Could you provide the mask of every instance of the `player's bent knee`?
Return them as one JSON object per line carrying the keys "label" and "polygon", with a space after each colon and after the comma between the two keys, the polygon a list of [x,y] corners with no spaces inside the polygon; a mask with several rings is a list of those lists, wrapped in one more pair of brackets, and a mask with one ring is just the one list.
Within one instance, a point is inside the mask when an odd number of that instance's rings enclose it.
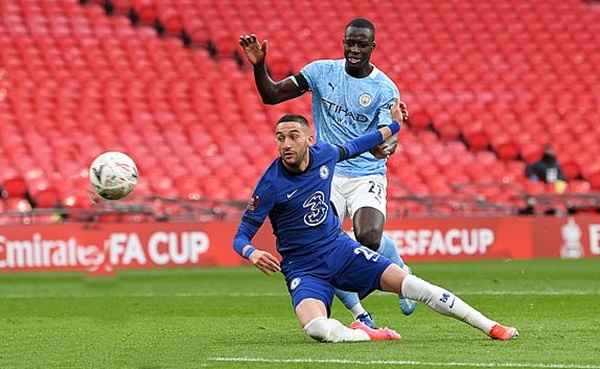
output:
{"label": "player's bent knee", "polygon": [[324,317],[317,317],[305,325],[304,329],[305,333],[315,340],[321,342],[340,342],[344,340],[343,325],[335,320]]}

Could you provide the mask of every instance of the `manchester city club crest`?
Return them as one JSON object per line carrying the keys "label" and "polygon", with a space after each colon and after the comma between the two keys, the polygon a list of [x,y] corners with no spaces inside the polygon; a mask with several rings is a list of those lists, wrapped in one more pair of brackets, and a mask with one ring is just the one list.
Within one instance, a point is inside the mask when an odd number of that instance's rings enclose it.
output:
{"label": "manchester city club crest", "polygon": [[372,102],[372,98],[370,94],[366,93],[364,93],[359,96],[359,101],[360,105],[364,107],[368,107]]}
{"label": "manchester city club crest", "polygon": [[320,175],[321,178],[324,179],[328,178],[329,174],[329,170],[327,166],[323,165],[324,166],[321,166],[319,171]]}

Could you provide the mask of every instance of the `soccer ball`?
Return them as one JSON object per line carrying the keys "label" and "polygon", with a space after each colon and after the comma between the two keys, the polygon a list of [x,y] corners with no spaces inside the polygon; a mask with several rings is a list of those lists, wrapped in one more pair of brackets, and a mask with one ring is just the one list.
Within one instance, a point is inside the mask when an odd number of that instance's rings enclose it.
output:
{"label": "soccer ball", "polygon": [[89,177],[91,184],[98,195],[109,200],[117,200],[122,199],[131,193],[137,184],[138,178],[138,171],[134,161],[127,155],[121,152],[115,151],[109,151],[100,155],[92,162],[89,172]]}

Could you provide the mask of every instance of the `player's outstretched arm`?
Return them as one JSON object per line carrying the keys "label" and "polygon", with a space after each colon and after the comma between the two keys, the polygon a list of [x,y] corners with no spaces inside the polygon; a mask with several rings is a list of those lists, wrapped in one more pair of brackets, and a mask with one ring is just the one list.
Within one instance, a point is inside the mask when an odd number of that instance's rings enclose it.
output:
{"label": "player's outstretched arm", "polygon": [[266,67],[267,39],[260,43],[256,35],[253,34],[240,36],[238,42],[243,49],[248,60],[253,66],[255,82],[263,103],[273,105],[299,96],[303,94],[299,87],[289,78],[276,82],[270,76]]}
{"label": "player's outstretched arm", "polygon": [[[339,156],[338,161],[348,160],[376,147],[386,140],[398,133],[403,122],[403,117],[399,115],[400,121],[394,120],[390,125],[381,127],[376,131],[374,131],[356,138],[348,142],[341,146],[338,146],[340,156]],[[397,99],[394,104],[397,108],[401,102]]]}

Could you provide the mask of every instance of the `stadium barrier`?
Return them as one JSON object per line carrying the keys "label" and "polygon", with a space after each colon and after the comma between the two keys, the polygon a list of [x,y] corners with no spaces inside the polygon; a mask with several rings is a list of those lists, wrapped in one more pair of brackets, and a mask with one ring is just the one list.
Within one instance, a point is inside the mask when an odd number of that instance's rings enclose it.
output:
{"label": "stadium barrier", "polygon": [[[52,225],[17,225],[0,227],[0,272],[82,270],[94,275],[110,274],[119,269],[132,269],[245,265],[249,264],[234,252],[231,246],[238,222],[228,221],[201,222],[104,223],[98,222],[65,223]],[[386,233],[395,241],[402,256],[411,261],[475,260],[490,259],[572,258],[600,257],[600,215],[580,215],[571,217],[496,217],[419,219],[389,220],[386,225]],[[265,224],[255,238],[255,244],[274,253],[274,239],[269,225]]]}

